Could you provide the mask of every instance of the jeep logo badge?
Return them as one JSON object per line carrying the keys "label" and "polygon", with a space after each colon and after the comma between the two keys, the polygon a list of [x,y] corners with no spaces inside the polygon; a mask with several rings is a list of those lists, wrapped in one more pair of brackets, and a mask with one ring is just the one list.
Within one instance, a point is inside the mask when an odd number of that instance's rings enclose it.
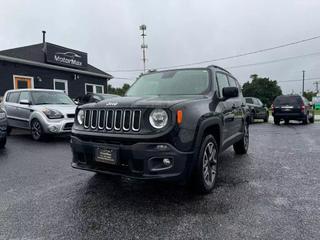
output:
{"label": "jeep logo badge", "polygon": [[105,106],[115,106],[119,104],[116,102],[109,102],[105,104],[107,105]]}

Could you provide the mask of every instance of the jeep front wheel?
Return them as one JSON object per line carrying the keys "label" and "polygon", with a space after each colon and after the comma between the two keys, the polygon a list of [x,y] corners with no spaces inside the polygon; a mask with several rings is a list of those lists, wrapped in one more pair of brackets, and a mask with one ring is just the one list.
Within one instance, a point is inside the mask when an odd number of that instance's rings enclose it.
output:
{"label": "jeep front wheel", "polygon": [[213,190],[216,179],[217,171],[218,149],[216,141],[212,135],[207,135],[203,140],[201,146],[198,156],[197,164],[192,181],[192,184],[195,190],[200,193],[205,194],[209,193]]}

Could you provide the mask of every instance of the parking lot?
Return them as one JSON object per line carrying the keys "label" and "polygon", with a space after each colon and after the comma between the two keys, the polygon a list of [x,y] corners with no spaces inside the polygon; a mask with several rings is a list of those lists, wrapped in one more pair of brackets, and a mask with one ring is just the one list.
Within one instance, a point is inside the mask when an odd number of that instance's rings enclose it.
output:
{"label": "parking lot", "polygon": [[251,126],[250,146],[248,155],[236,156],[231,148],[221,155],[217,184],[213,193],[205,196],[196,196],[182,186],[166,183],[155,183],[113,178],[98,175],[70,168],[71,154],[68,139],[57,139],[46,142],[34,142],[27,133],[14,131],[8,139],[7,148],[0,151],[0,239],[183,239],[320,239],[319,227],[320,219],[320,140],[319,136],[320,124],[301,125],[297,123],[277,126],[271,123],[256,123]]}

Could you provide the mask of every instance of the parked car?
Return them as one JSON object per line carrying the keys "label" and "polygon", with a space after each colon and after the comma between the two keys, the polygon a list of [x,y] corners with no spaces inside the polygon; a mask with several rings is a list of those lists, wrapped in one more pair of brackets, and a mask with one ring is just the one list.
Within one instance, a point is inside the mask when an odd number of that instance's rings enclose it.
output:
{"label": "parked car", "polygon": [[312,104],[305,98],[299,95],[283,95],[275,98],[275,99],[272,106],[272,114],[274,118],[274,123],[278,125],[279,125],[281,120],[284,120],[286,124],[288,124],[290,120],[296,120],[301,121],[305,124],[309,123],[307,122],[313,123],[314,121],[314,110]]}
{"label": "parked car", "polygon": [[246,103],[249,108],[250,112],[250,123],[253,123],[255,119],[262,119],[265,121],[263,122],[268,122],[269,116],[268,108],[257,98],[251,97],[245,97],[245,99]]}
{"label": "parked car", "polygon": [[72,100],[62,91],[41,89],[22,89],[18,90],[10,90],[6,92],[3,103],[7,116],[9,133],[12,128],[17,128],[30,129],[34,140],[40,140],[44,138],[48,135],[54,135],[70,133],[73,126],[76,106]]}
{"label": "parked car", "polygon": [[81,105],[89,103],[95,103],[104,100],[116,97],[120,97],[118,95],[110,94],[101,94],[93,93],[89,93],[82,96],[77,97],[74,101],[76,104]]}
{"label": "parked car", "polygon": [[0,108],[0,148],[3,148],[4,147],[6,143],[7,131],[7,119],[5,111]]}
{"label": "parked car", "polygon": [[244,154],[248,151],[249,142],[248,113],[239,83],[228,71],[216,66],[212,66],[205,68],[194,68],[162,71],[149,73],[142,76],[133,84],[125,96],[78,107],[76,114],[75,124],[72,131],[71,144],[73,155],[72,167],[107,174],[127,176],[140,179],[182,180],[190,182],[200,193],[209,193],[213,188],[216,180],[218,159],[219,154],[233,145],[236,154]]}

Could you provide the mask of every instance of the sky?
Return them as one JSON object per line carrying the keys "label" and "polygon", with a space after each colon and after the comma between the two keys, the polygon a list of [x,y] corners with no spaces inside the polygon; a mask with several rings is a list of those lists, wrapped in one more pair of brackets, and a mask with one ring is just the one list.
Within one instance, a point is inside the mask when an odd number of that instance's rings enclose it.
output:
{"label": "sky", "polygon": [[[141,71],[131,72],[117,72],[116,70],[143,69],[140,32],[139,26],[144,23],[147,27],[146,33],[147,53],[147,68],[157,68],[191,63],[225,57],[267,48],[313,37],[320,36],[320,0],[226,0],[222,1],[214,0],[111,0],[57,0],[53,1],[37,0],[11,0],[1,2],[0,27],[0,50],[24,46],[42,42],[42,29],[47,31],[47,41],[56,44],[87,52],[89,63],[114,76],[110,83],[114,86],[118,87],[125,83],[132,84]],[[250,80],[250,75],[255,74],[278,81],[284,93],[301,93],[302,85],[302,70],[305,70],[305,90],[315,90],[314,82],[320,79],[320,38],[288,47],[242,57],[193,66],[202,67],[212,64],[218,65],[227,69],[238,79],[241,84]],[[237,68],[231,68],[235,66],[270,61],[304,55],[314,54],[318,53],[311,56],[301,57],[273,63]]]}

